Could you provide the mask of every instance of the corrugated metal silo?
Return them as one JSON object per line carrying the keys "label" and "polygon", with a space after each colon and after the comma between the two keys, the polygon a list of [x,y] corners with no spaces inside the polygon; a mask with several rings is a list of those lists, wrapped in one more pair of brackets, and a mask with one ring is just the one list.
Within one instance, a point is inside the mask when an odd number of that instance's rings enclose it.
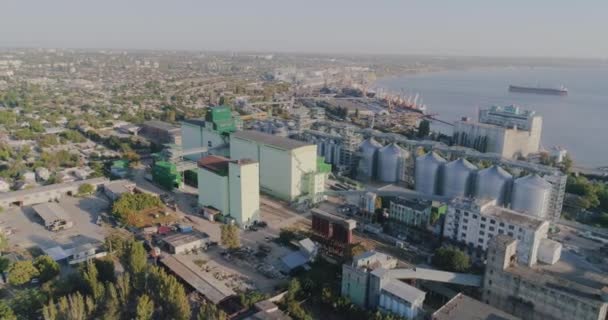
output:
{"label": "corrugated metal silo", "polygon": [[465,159],[463,158],[445,164],[443,169],[442,194],[447,197],[451,198],[468,196],[470,193],[471,177],[477,168]]}
{"label": "corrugated metal silo", "polygon": [[513,178],[511,174],[510,174],[500,167],[496,166],[493,166],[477,172],[475,180],[475,190],[474,197],[480,199],[495,199],[498,205],[504,205],[506,202],[507,193]]}
{"label": "corrugated metal silo", "polygon": [[551,189],[551,184],[546,181],[538,175],[529,175],[527,176],[516,179],[513,184],[513,190],[512,195],[511,208],[516,211],[541,218],[545,218],[547,213],[548,205]]}
{"label": "corrugated metal silo", "polygon": [[440,167],[447,161],[433,152],[430,152],[422,156],[417,157],[415,163],[415,190],[423,194],[430,195],[436,194],[437,186],[438,174]]}
{"label": "corrugated metal silo", "polygon": [[378,180],[384,182],[396,182],[399,180],[400,172],[403,166],[403,163],[407,157],[408,153],[396,144],[392,143],[378,150],[378,155],[377,176]]}
{"label": "corrugated metal silo", "polygon": [[377,154],[377,151],[383,146],[373,138],[369,138],[364,140],[359,147],[359,152],[361,157],[359,161],[359,174],[361,178],[368,180],[372,180],[374,177],[374,171]]}

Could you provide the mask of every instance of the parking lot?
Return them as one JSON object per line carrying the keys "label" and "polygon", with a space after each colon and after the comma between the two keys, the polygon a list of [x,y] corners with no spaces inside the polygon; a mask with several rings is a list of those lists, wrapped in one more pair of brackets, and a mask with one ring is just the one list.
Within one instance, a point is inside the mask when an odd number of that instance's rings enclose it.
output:
{"label": "parking lot", "polygon": [[103,241],[105,234],[104,227],[100,226],[96,224],[98,217],[100,213],[109,211],[109,203],[107,199],[102,196],[95,196],[87,198],[77,198],[65,196],[57,203],[63,208],[74,224],[72,228],[56,232],[50,231],[45,228],[41,219],[34,211],[32,207],[12,208],[0,214],[0,226],[11,233],[8,238],[10,246],[16,249],[25,249],[33,247],[46,248],[53,247],[58,245],[71,247],[95,241]]}

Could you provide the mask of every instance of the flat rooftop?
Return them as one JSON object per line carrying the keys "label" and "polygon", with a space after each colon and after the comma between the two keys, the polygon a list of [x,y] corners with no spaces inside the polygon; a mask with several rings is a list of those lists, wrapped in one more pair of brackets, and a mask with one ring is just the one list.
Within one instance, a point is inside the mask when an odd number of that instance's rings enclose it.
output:
{"label": "flat rooftop", "polygon": [[417,211],[422,211],[427,209],[431,207],[432,203],[429,201],[425,201],[410,199],[408,199],[404,197],[396,197],[395,199],[390,201],[394,202],[399,205],[402,205]]}
{"label": "flat rooftop", "polygon": [[567,294],[572,297],[583,300],[603,303],[602,296],[602,290],[608,286],[608,278],[605,274],[601,274],[578,265],[574,265],[562,260],[553,265],[538,265],[531,267],[517,265],[511,266],[506,269],[508,273],[519,277],[540,286]]}
{"label": "flat rooftop", "polygon": [[32,207],[39,216],[44,220],[46,224],[50,224],[57,220],[69,221],[69,217],[65,214],[65,210],[56,203],[50,202],[52,203],[44,203],[36,205]]}
{"label": "flat rooftop", "polygon": [[174,125],[170,123],[157,120],[151,120],[143,122],[143,125],[148,127],[152,127],[160,130],[171,131],[176,130],[180,130],[180,127]]}
{"label": "flat rooftop", "polygon": [[434,320],[514,320],[521,319],[507,313],[469,297],[461,293],[459,293],[439,309],[431,315],[431,319]]}
{"label": "flat rooftop", "polygon": [[489,217],[493,217],[519,226],[523,226],[527,228],[535,230],[542,226],[543,224],[547,223],[547,221],[528,215],[523,214],[500,206],[491,205],[483,208],[481,212],[483,216]]}
{"label": "flat rooftop", "polygon": [[251,130],[247,130],[243,131],[239,131],[232,133],[231,137],[246,140],[254,141],[263,144],[286,150],[291,150],[306,146],[310,146],[313,144],[292,139],[277,136],[257,131]]}
{"label": "flat rooftop", "polygon": [[383,286],[381,290],[385,291],[406,301],[412,303],[416,301],[425,297],[426,293],[423,291],[417,288],[407,284],[397,279],[393,279]]}
{"label": "flat rooftop", "polygon": [[200,240],[209,238],[208,234],[195,230],[187,233],[178,233],[167,236],[163,238],[163,241],[174,247]]}
{"label": "flat rooftop", "polygon": [[196,265],[185,260],[179,259],[179,256],[168,255],[160,261],[164,265],[176,275],[211,302],[217,304],[229,297],[235,295],[235,292],[216,279],[210,274],[201,271],[200,268],[196,269]]}
{"label": "flat rooftop", "polygon": [[356,228],[356,221],[352,219],[345,219],[341,217],[337,216],[316,208],[312,208],[311,212],[313,216],[317,216],[323,219],[329,220],[330,222],[335,223],[342,225],[346,227],[350,230]]}
{"label": "flat rooftop", "polygon": [[209,156],[199,159],[198,164],[199,167],[215,173],[221,175],[227,175],[230,159],[221,156],[213,155],[209,155]]}
{"label": "flat rooftop", "polygon": [[204,127],[206,122],[204,118],[197,118],[193,119],[188,119],[182,120],[182,123],[184,123],[196,126],[203,127]]}
{"label": "flat rooftop", "polygon": [[96,178],[56,184],[49,185],[38,187],[31,189],[27,189],[4,193],[0,193],[0,200],[20,198],[38,193],[60,190],[68,188],[77,187],[83,184],[91,184],[95,186],[109,182],[107,178],[99,177],[101,178]]}

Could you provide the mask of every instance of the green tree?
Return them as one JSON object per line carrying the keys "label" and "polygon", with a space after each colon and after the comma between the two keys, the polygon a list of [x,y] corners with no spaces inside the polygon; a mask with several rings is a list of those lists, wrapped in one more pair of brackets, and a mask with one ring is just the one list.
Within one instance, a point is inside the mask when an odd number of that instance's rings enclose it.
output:
{"label": "green tree", "polygon": [[138,300],[136,308],[136,320],[148,320],[152,319],[152,317],[154,310],[154,304],[152,300],[151,300],[149,296],[144,294],[139,297]]}
{"label": "green tree", "polygon": [[121,257],[121,260],[126,269],[132,274],[136,275],[142,272],[146,266],[147,260],[147,253],[144,247],[142,242],[138,241],[129,241],[126,246],[124,253]]}
{"label": "green tree", "polygon": [[10,261],[8,258],[1,256],[0,257],[0,273],[3,273],[9,269],[10,265]]}
{"label": "green tree", "polygon": [[227,316],[225,312],[224,311],[217,308],[217,306],[211,303],[205,303],[200,306],[199,312],[197,316],[197,320],[227,320]]}
{"label": "green tree", "polygon": [[10,304],[11,309],[13,310],[19,319],[38,319],[39,315],[39,312],[43,305],[46,298],[41,292],[40,290],[34,289],[25,289],[16,291],[14,297],[11,299]]}
{"label": "green tree", "polygon": [[152,293],[155,303],[163,305],[162,311],[159,317],[165,319],[185,320],[190,319],[191,314],[190,307],[184,288],[175,277],[166,273],[163,269],[156,267],[149,267],[148,272],[148,292]]}
{"label": "green tree", "polygon": [[251,290],[244,293],[239,294],[240,303],[246,308],[250,308],[256,303],[260,301],[262,301],[268,298],[267,295],[264,294],[258,291],[252,290]]}
{"label": "green tree", "polygon": [[442,247],[436,250],[436,251],[432,258],[432,264],[436,267],[445,270],[455,272],[464,272],[468,270],[470,266],[470,261],[468,256],[462,251],[452,246]]}
{"label": "green tree", "polygon": [[43,255],[38,257],[34,261],[34,265],[39,273],[39,277],[41,282],[46,282],[56,277],[60,273],[60,269],[59,264],[55,261],[48,255]]}
{"label": "green tree", "polygon": [[87,196],[92,195],[95,190],[94,186],[90,184],[86,183],[82,184],[78,187],[78,195],[83,196]]}
{"label": "green tree", "polygon": [[46,320],[56,320],[58,317],[58,311],[57,306],[53,298],[51,298],[48,303],[43,306],[42,315],[43,313],[43,319]]}
{"label": "green tree", "polygon": [[120,309],[117,290],[112,282],[106,284],[105,294],[106,292],[104,310],[103,314],[102,319],[107,320],[120,319]]}
{"label": "green tree", "polygon": [[4,251],[8,246],[9,244],[8,239],[4,233],[2,232],[0,232],[0,253]]}
{"label": "green tree", "polygon": [[237,226],[235,225],[229,225],[225,224],[221,226],[221,241],[222,245],[223,245],[230,249],[234,249],[240,247],[239,231]]}
{"label": "green tree", "polygon": [[11,308],[6,303],[4,299],[0,300],[0,319],[5,320],[17,320],[17,318],[15,314]]}
{"label": "green tree", "polygon": [[9,270],[9,283],[12,285],[22,285],[28,283],[35,277],[39,275],[38,271],[31,260],[26,260],[22,261],[18,261],[12,264]]}
{"label": "green tree", "polygon": [[430,133],[430,122],[427,120],[423,120],[419,123],[418,130],[418,137],[425,137],[429,135]]}
{"label": "green tree", "polygon": [[84,286],[87,294],[91,295],[95,301],[99,301],[103,297],[104,293],[104,288],[103,284],[99,281],[98,276],[98,271],[93,261],[88,260],[81,270],[81,276],[84,282]]}
{"label": "green tree", "polygon": [[566,155],[562,161],[561,165],[562,167],[562,171],[567,174],[571,172],[573,166],[573,162],[572,158],[568,155]]}
{"label": "green tree", "polygon": [[113,282],[116,280],[115,269],[114,261],[109,257],[102,258],[93,260],[96,268],[98,271],[98,277],[101,282]]}

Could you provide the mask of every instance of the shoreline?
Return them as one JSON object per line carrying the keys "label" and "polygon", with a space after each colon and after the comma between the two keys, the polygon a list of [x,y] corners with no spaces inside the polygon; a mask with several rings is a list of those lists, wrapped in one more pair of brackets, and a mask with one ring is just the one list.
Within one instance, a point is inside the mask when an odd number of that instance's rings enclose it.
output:
{"label": "shoreline", "polygon": [[[593,66],[579,66],[569,65],[557,66],[553,65],[535,66],[529,66],[514,65],[510,66],[486,66],[455,68],[438,68],[431,70],[422,70],[415,72],[410,72],[384,76],[378,78],[372,82],[371,88],[383,90],[388,93],[398,95],[401,93],[397,90],[386,84],[387,82],[398,81],[404,78],[413,77],[443,73],[466,72],[485,70],[513,70],[522,69],[526,70],[535,69],[593,69]],[[594,165],[587,165],[583,163],[578,164],[576,160],[576,154],[570,151],[569,153],[573,160],[573,167],[578,172],[585,175],[591,175],[601,177],[608,177],[608,163],[601,163]],[[454,121],[438,119],[438,127],[447,126],[439,121],[443,121],[451,123]],[[433,105],[429,105],[427,113],[433,113]],[[441,133],[446,134],[445,130],[435,130]]]}

